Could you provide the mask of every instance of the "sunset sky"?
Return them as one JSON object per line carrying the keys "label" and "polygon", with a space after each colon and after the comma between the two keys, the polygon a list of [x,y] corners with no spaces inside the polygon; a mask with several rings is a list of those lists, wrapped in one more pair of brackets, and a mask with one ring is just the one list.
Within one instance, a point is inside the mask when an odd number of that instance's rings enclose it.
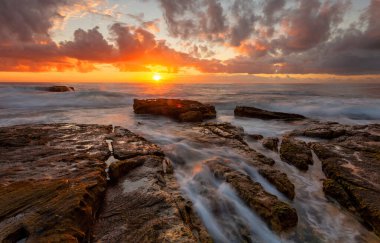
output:
{"label": "sunset sky", "polygon": [[135,81],[150,80],[158,73],[166,80],[182,79],[187,81],[212,79],[218,81],[235,80],[290,78],[332,80],[330,79],[378,80],[380,72],[380,0],[216,0],[92,0],[88,1],[62,0],[0,0],[0,81]]}

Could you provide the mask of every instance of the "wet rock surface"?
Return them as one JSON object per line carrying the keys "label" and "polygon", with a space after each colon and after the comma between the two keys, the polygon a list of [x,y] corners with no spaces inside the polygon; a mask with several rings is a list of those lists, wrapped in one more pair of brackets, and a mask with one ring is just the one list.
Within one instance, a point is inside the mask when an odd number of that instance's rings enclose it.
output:
{"label": "wet rock surface", "polygon": [[290,181],[285,173],[280,173],[276,170],[272,169],[264,168],[263,169],[259,169],[258,172],[266,179],[271,183],[281,192],[290,199],[294,199],[295,195],[295,188],[293,184]]}
{"label": "wet rock surface", "polygon": [[170,164],[159,147],[132,133],[128,130],[117,126],[112,136],[107,137],[112,140],[113,153],[116,158],[121,160],[110,164],[110,178],[118,183],[108,188],[106,194],[103,207],[99,214],[99,218],[93,229],[93,242],[194,242],[209,237],[203,226],[192,222],[199,222],[191,209],[187,209],[188,214],[184,214],[181,202],[185,200],[181,195]]}
{"label": "wet rock surface", "polygon": [[[181,201],[185,200],[181,195],[170,165],[159,147],[123,128],[117,127],[113,130],[112,126],[64,124],[26,125],[0,128],[0,192],[2,196],[0,200],[0,241],[13,242],[24,240],[31,242],[78,242],[89,241],[100,242],[196,242],[200,240],[206,242],[209,236],[197,217],[191,210],[186,210],[193,223],[189,224],[181,213],[183,207],[179,207]],[[107,185],[106,162],[112,152],[119,158],[124,159],[109,167],[114,183]],[[106,141],[112,140],[115,144],[111,152]]]}
{"label": "wet rock surface", "polygon": [[240,172],[229,167],[224,161],[212,160],[205,163],[207,165],[217,178],[224,180],[232,186],[243,201],[267,222],[272,229],[276,231],[284,231],[297,225],[298,219],[296,210],[280,200],[276,197],[266,192],[260,184],[251,180],[250,177]]}
{"label": "wet rock surface", "polygon": [[277,137],[267,137],[262,140],[262,143],[264,147],[275,152],[278,152],[278,148],[279,140]]}
{"label": "wet rock surface", "polygon": [[15,241],[27,238],[29,242],[68,242],[83,241],[88,238],[88,231],[95,220],[95,216],[99,208],[106,189],[105,161],[110,154],[104,137],[113,131],[111,126],[60,124],[53,125],[23,125],[5,128],[0,128],[0,192],[1,196],[0,203],[0,241]]}
{"label": "wet rock surface", "polygon": [[[229,123],[205,123],[198,128],[201,135],[196,137],[198,140],[221,146],[225,146],[240,155],[244,158],[244,163],[258,170],[258,172],[272,184],[281,192],[290,199],[295,197],[294,186],[290,181],[285,173],[273,168],[274,161],[249,147],[243,138],[244,131],[240,128],[234,126]],[[268,193],[257,183],[253,181],[247,176],[236,170],[232,169],[220,162],[205,162],[215,174],[218,175],[218,171],[222,171],[223,176],[227,172],[237,176],[234,176],[234,183],[238,183],[239,180],[244,180],[247,186],[254,184],[256,189],[251,190],[263,190],[263,193],[269,197],[274,198],[280,203],[281,201],[274,196]],[[268,214],[272,214],[275,212],[256,212],[266,220],[271,227],[277,230],[282,230],[286,229],[285,225],[278,225],[278,223],[271,222],[272,218],[277,216]],[[297,221],[292,213],[296,213],[294,209],[290,210],[290,206],[284,203],[283,207],[289,207],[289,220],[294,223],[284,223],[290,227],[292,227]],[[255,210],[255,206],[251,203],[249,198],[242,199]],[[232,181],[227,179],[228,177],[222,176],[229,184]],[[246,192],[247,194],[258,193],[255,191],[250,192]],[[241,167],[245,168],[239,161]],[[244,188],[241,192],[244,194]]]}
{"label": "wet rock surface", "polygon": [[293,165],[299,169],[303,171],[307,171],[308,170],[308,166],[313,164],[312,155],[311,151],[308,145],[303,141],[301,141],[291,137],[284,137],[281,143],[280,152],[280,156],[282,160],[288,163]]}
{"label": "wet rock surface", "polygon": [[144,100],[134,99],[133,109],[136,114],[146,114],[159,115],[166,116],[181,122],[199,122],[216,117],[216,111],[214,106],[190,100],[170,99],[148,99]]}
{"label": "wet rock surface", "polygon": [[306,117],[302,116],[302,115],[289,113],[277,112],[260,109],[255,107],[237,106],[234,111],[235,116],[246,117],[261,119],[268,120],[276,119],[281,120],[299,120],[306,119]]}
{"label": "wet rock surface", "polygon": [[354,126],[341,125],[334,123],[329,125],[315,126],[311,129],[307,127],[302,134],[327,138],[332,138],[326,142],[316,142],[312,144],[312,149],[322,162],[322,168],[328,180],[324,181],[324,190],[327,196],[333,198],[344,207],[358,214],[362,219],[363,223],[373,229],[376,234],[380,236],[380,151],[380,125],[376,124],[372,125]]}

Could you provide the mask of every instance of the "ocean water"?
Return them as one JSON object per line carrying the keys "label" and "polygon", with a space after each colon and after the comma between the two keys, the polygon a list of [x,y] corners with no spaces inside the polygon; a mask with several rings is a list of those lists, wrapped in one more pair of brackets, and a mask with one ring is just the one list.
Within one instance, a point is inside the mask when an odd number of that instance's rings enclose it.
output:
{"label": "ocean water", "polygon": [[[229,122],[244,128],[246,133],[259,134],[266,136],[278,136],[299,127],[299,124],[279,121],[267,121],[245,118],[235,118],[232,113],[236,105],[244,105],[277,111],[297,113],[315,119],[327,121],[335,121],[347,124],[359,124],[380,123],[380,84],[236,84],[71,84],[67,84],[75,87],[76,92],[52,93],[41,91],[38,87],[53,85],[40,83],[16,84],[0,83],[0,126],[37,123],[59,123],[66,122],[120,125],[160,145],[175,166],[175,173],[184,194],[192,201],[199,216],[216,242],[380,242],[379,238],[362,226],[355,217],[324,197],[321,180],[325,178],[318,159],[314,157],[314,164],[308,172],[301,172],[281,160],[277,154],[264,149],[259,142],[249,141],[250,146],[276,161],[275,168],[287,173],[296,188],[296,199],[289,201],[269,183],[257,173],[256,169],[246,164],[243,158],[227,149],[197,141],[190,124],[177,123],[167,118],[147,115],[134,115],[132,106],[134,98],[173,98],[190,99],[215,105],[218,113],[216,121]],[[295,207],[299,216],[299,224],[294,231],[279,235],[271,231],[261,219],[241,201],[230,186],[215,179],[203,164],[204,160],[219,158],[230,161],[233,165],[256,181],[260,182],[266,190]],[[206,196],[200,192],[205,185],[214,194]],[[248,238],[241,233],[243,229],[250,234]],[[216,206],[220,209],[217,213],[211,208]]]}

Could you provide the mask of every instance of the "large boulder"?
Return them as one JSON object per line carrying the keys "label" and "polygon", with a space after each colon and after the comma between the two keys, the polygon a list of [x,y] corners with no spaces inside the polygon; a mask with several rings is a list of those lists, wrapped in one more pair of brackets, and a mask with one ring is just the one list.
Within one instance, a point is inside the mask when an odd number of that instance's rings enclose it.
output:
{"label": "large boulder", "polygon": [[308,170],[308,166],[313,164],[312,154],[310,149],[308,145],[303,141],[298,140],[291,137],[284,137],[281,144],[280,151],[280,155],[281,159],[288,163],[293,165],[299,169],[303,171],[307,171]]}
{"label": "large boulder", "polygon": [[184,122],[199,122],[203,121],[207,119],[211,119],[216,117],[216,111],[214,106],[190,100],[170,99],[146,99],[140,100],[135,98],[133,106],[135,114],[145,114],[160,115],[172,118],[179,121]]}
{"label": "large boulder", "polygon": [[301,120],[307,118],[303,116],[296,114],[279,112],[269,111],[261,109],[254,107],[237,106],[234,111],[234,115],[237,116],[242,117],[246,117],[262,119],[267,120],[275,119],[284,120]]}

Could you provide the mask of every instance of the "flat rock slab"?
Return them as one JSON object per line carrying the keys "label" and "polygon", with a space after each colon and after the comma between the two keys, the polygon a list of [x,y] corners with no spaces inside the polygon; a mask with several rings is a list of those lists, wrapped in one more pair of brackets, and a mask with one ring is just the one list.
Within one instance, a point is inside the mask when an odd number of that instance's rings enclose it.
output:
{"label": "flat rock slab", "polygon": [[[121,242],[195,242],[208,238],[203,226],[185,223],[181,213],[182,207],[178,206],[183,200],[173,174],[164,173],[172,171],[159,147],[123,128],[110,126],[66,124],[47,124],[45,125],[24,125],[0,128],[0,214],[0,242],[16,242],[23,239],[29,242],[82,242],[86,241]],[[116,183],[107,183],[106,162],[112,152],[124,161],[114,166],[112,175]],[[108,141],[115,143],[110,150]]]}
{"label": "flat rock slab", "polygon": [[114,133],[108,137],[112,142],[113,153],[116,159],[121,159],[109,166],[111,180],[119,182],[108,187],[105,198],[103,207],[99,214],[99,218],[93,229],[93,242],[99,242],[195,242],[209,237],[202,225],[194,226],[183,217],[181,203],[183,199],[179,192],[179,187],[172,173],[173,171],[160,148],[156,145],[133,133],[126,129],[119,127],[115,127]]}
{"label": "flat rock slab", "polygon": [[247,117],[260,119],[269,120],[276,120],[274,119],[283,120],[299,120],[306,119],[306,117],[302,116],[302,115],[289,113],[277,112],[260,109],[255,107],[237,106],[234,111],[234,115],[236,116],[243,117]]}
{"label": "flat rock slab", "polygon": [[83,241],[88,237],[87,232],[95,220],[95,216],[100,206],[106,187],[106,166],[104,162],[110,154],[105,137],[112,132],[112,126],[61,124],[51,125],[23,125],[4,128],[0,128],[0,192],[1,196],[0,203],[0,241],[8,241],[13,242],[26,238],[31,242],[68,242]]}
{"label": "flat rock slab", "polygon": [[203,121],[207,119],[211,119],[216,117],[216,111],[214,106],[206,104],[203,104],[197,101],[188,100],[172,99],[146,99],[144,100],[134,99],[133,109],[136,114],[148,114],[165,116],[183,122],[199,122]]}

